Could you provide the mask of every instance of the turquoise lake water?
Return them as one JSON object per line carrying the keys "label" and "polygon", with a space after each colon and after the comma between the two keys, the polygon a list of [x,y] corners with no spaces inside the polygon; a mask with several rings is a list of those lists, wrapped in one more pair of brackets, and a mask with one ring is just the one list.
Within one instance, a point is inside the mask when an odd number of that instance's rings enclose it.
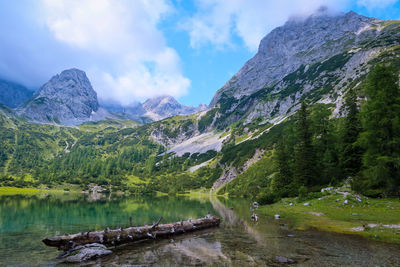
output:
{"label": "turquoise lake water", "polygon": [[250,220],[249,201],[238,199],[222,199],[212,198],[192,199],[184,197],[134,197],[130,198],[106,196],[96,200],[91,199],[86,196],[62,195],[57,194],[38,196],[0,196],[0,266],[66,266],[57,260],[58,250],[46,246],[40,241],[45,237],[75,232],[101,230],[107,227],[128,227],[130,215],[134,225],[151,224],[162,215],[164,223],[202,217],[210,212],[221,217],[222,222],[220,227],[155,241],[151,240],[113,248],[112,255],[83,264],[80,266],[130,266],[134,265],[157,266],[282,266],[274,260],[277,255],[296,260],[296,264],[290,266],[400,266],[400,246],[367,240],[357,236],[341,235],[312,231],[298,232],[288,229],[283,221],[261,216],[256,224]]}

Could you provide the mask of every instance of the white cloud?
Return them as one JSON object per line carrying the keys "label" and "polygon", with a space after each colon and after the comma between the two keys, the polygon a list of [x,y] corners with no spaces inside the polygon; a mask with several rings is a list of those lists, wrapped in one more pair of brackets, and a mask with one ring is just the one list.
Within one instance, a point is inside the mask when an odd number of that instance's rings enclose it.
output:
{"label": "white cloud", "polygon": [[45,17],[45,24],[57,40],[73,48],[91,55],[96,60],[92,64],[86,63],[89,77],[100,98],[116,101],[126,105],[150,97],[161,94],[168,94],[178,97],[186,93],[190,85],[190,81],[184,77],[180,68],[180,59],[175,50],[167,46],[164,35],[157,27],[162,18],[170,13],[173,9],[166,0],[157,0],[153,1],[139,0],[132,1],[126,0],[117,1],[111,0],[43,0],[42,5]]}
{"label": "white cloud", "polygon": [[[112,76],[108,73],[103,73],[102,79],[106,87],[114,88],[114,91],[104,91],[102,96],[106,99],[118,99],[121,104],[125,105],[132,104],[132,99],[143,99],[158,95],[161,93],[165,93],[176,96],[185,93],[184,89],[190,86],[190,81],[179,74],[167,74],[160,72],[149,72],[149,70],[142,66],[138,66],[135,68],[121,76],[115,77]],[[133,88],[138,88],[138,90],[130,90]]]}
{"label": "white cloud", "polygon": [[372,10],[377,8],[379,9],[383,9],[388,7],[396,3],[399,0],[358,0],[357,3],[357,5],[362,6],[368,9],[368,10]]}
{"label": "white cloud", "polygon": [[349,0],[285,0],[273,1],[266,0],[262,1],[258,0],[232,0],[228,1],[218,0],[197,0],[198,9],[195,15],[183,22],[183,28],[189,32],[191,46],[197,48],[209,44],[213,45],[219,48],[233,45],[233,38],[238,37],[242,39],[244,43],[251,51],[255,51],[258,47],[260,40],[272,29],[285,23],[291,15],[309,15],[321,6],[326,6],[334,10],[340,10],[349,4]]}

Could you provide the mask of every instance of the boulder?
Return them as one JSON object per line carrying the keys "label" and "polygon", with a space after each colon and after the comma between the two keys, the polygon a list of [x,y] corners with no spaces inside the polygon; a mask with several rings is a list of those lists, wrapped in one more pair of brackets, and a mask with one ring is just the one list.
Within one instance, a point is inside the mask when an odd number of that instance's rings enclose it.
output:
{"label": "boulder", "polygon": [[78,263],[97,258],[105,256],[111,254],[112,252],[111,250],[107,249],[107,247],[101,244],[95,243],[91,243],[93,244],[89,244],[82,246],[78,246],[70,250],[65,254],[62,257],[64,262],[73,263]]}
{"label": "boulder", "polygon": [[296,261],[292,259],[281,256],[276,256],[275,259],[276,262],[290,264],[296,263]]}

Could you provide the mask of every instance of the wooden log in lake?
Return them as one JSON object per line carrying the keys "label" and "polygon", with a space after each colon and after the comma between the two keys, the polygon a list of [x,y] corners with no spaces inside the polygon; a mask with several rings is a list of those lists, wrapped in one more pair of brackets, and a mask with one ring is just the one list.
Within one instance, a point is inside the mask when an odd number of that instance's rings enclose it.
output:
{"label": "wooden log in lake", "polygon": [[50,237],[42,240],[46,245],[56,247],[60,250],[66,251],[80,245],[84,245],[94,243],[99,243],[107,246],[115,246],[123,244],[148,239],[153,239],[166,237],[185,233],[217,226],[220,224],[220,220],[217,216],[208,215],[203,218],[195,219],[191,219],[184,221],[166,224],[159,224],[161,217],[156,224],[138,227],[134,227],[114,229],[106,229],[102,231],[88,232],[82,232],[82,233]]}

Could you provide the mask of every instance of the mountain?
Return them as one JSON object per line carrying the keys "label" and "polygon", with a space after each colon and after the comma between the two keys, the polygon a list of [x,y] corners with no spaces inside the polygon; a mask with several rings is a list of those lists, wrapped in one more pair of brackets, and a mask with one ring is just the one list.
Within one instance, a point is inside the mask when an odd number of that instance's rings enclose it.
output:
{"label": "mountain", "polygon": [[318,12],[306,18],[292,18],[282,26],[273,30],[261,40],[257,54],[251,59],[216,93],[209,106],[216,109],[214,126],[221,128],[240,120],[244,119],[245,123],[249,123],[260,118],[262,122],[273,122],[290,115],[296,110],[303,99],[311,103],[322,102],[326,104],[331,103],[336,106],[335,115],[339,114],[343,96],[348,89],[357,87],[367,74],[370,68],[381,62],[398,61],[397,57],[399,50],[397,46],[400,42],[400,24],[395,21],[386,21],[365,17],[352,12],[337,14],[332,14],[322,8]]}
{"label": "mountain", "polygon": [[145,112],[144,116],[150,118],[154,121],[177,115],[187,115],[206,110],[207,106],[203,104],[197,107],[182,105],[174,98],[171,96],[165,95],[149,99],[141,105]]}
{"label": "mountain", "polygon": [[63,70],[60,74],[54,76],[35,93],[29,101],[18,108],[17,113],[28,118],[30,120],[37,122],[50,123],[54,123],[66,125],[75,125],[87,121],[98,120],[106,118],[109,114],[105,110],[100,108],[99,105],[96,92],[93,89],[89,80],[83,71],[76,69]]}
{"label": "mountain", "polygon": [[105,105],[104,107],[109,110],[121,114],[130,119],[144,123],[148,123],[154,121],[158,121],[170,117],[178,115],[188,115],[202,111],[206,110],[207,106],[204,104],[200,105],[197,107],[189,106],[180,104],[173,96],[163,95],[148,99],[143,103],[138,103],[134,105],[128,107],[124,107],[116,105]]}
{"label": "mountain", "polygon": [[[133,192],[181,192],[202,187],[239,196],[259,197],[273,189],[273,180],[277,172],[275,158],[278,140],[285,136],[284,148],[291,168],[295,161],[297,140],[294,116],[302,101],[307,102],[312,132],[310,136],[317,152],[315,166],[324,171],[319,185],[327,185],[334,178],[341,182],[340,171],[341,132],[345,121],[342,105],[349,90],[354,89],[358,107],[366,102],[365,88],[368,74],[379,64],[393,64],[392,74],[400,75],[400,21],[385,21],[361,16],[353,12],[342,14],[331,14],[325,10],[320,10],[309,18],[294,18],[270,33],[261,41],[258,53],[251,59],[215,95],[208,110],[189,116],[175,116],[143,125],[121,120],[111,120],[90,123],[72,128],[49,125],[33,125],[23,120],[13,117],[13,111],[0,105],[0,146],[7,149],[0,149],[0,171],[11,178],[3,181],[3,185],[18,185],[30,183],[16,177],[23,177],[28,172],[36,184],[48,181],[85,184],[94,183],[113,186]],[[93,114],[100,111],[95,94],[83,72],[70,69],[67,81],[61,82],[63,74],[57,75],[37,92],[27,104],[21,106],[17,111],[35,121],[54,122],[52,115],[62,113],[63,123],[78,122],[93,120]],[[163,96],[127,108],[115,107],[112,111],[157,119],[195,110],[179,104],[172,98]],[[76,109],[65,100],[79,101]],[[81,117],[74,114],[75,110],[80,111]],[[78,71],[84,78],[76,78]],[[71,93],[78,94],[71,100]]]}
{"label": "mountain", "polygon": [[7,105],[8,107],[15,108],[27,100],[32,96],[34,92],[21,85],[11,82],[6,80],[0,79],[0,103],[3,104]]}

